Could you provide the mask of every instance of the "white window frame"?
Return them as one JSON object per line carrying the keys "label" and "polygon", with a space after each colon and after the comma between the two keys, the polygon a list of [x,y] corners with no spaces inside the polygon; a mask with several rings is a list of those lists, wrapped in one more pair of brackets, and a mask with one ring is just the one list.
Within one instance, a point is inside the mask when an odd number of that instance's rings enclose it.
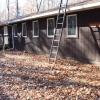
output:
{"label": "white window frame", "polygon": [[[26,37],[27,37],[27,26],[25,21],[23,24],[22,22],[22,37]],[[25,23],[26,27],[26,35],[24,36],[23,33],[23,27]]]}
{"label": "white window frame", "polygon": [[14,37],[18,37],[15,33],[15,26],[17,29],[17,24],[16,24],[12,25],[13,30],[12,28],[13,31]]}
{"label": "white window frame", "polygon": [[54,34],[55,32],[55,19],[53,18],[48,18],[47,21],[47,37],[49,38],[53,38],[55,36],[53,35],[48,35],[48,30],[49,32],[48,27],[48,23],[49,25],[48,21],[52,19],[54,20]]}
{"label": "white window frame", "polygon": [[[77,14],[71,14],[73,15],[68,15],[67,18],[67,38],[77,38],[78,37],[78,33],[77,20]],[[75,35],[69,35],[68,32],[68,18],[71,16],[75,16],[76,20],[76,31]]]}
{"label": "white window frame", "polygon": [[[32,22],[32,33],[34,38],[38,38],[39,36],[39,21],[37,20],[33,21]],[[38,24],[38,35],[35,35],[34,32],[34,23],[37,22]]]}

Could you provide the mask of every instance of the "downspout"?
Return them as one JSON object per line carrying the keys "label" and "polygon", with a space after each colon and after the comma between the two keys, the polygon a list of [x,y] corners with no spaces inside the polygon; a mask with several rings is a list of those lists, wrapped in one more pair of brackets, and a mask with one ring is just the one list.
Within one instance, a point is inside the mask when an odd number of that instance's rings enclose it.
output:
{"label": "downspout", "polygon": [[5,44],[4,40],[5,36],[4,38],[5,30],[5,25],[3,28],[3,53],[5,50]]}

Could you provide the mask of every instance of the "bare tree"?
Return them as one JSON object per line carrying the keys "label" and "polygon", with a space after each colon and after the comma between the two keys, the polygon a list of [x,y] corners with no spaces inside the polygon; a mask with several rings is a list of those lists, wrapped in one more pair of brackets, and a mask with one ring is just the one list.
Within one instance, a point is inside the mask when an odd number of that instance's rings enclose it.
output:
{"label": "bare tree", "polygon": [[17,13],[16,8],[16,0],[9,0],[9,19],[12,19],[16,18]]}

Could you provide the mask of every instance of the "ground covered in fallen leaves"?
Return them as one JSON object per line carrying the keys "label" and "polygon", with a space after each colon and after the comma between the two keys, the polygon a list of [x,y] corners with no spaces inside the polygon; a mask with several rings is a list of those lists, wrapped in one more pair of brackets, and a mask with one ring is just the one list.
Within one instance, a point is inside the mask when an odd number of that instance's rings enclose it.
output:
{"label": "ground covered in fallen leaves", "polygon": [[54,67],[53,65],[48,63],[48,59],[46,55],[37,55],[19,52],[4,52],[6,53],[0,52],[0,100],[100,100],[100,66],[93,65],[81,63],[81,62],[73,60],[65,60],[63,59],[58,61],[58,62]]}

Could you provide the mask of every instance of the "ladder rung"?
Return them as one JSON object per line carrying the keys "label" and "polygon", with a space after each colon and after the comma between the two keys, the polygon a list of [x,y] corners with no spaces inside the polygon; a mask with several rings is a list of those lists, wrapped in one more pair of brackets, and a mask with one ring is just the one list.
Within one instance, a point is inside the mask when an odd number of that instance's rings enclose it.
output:
{"label": "ladder rung", "polygon": [[53,52],[50,54],[57,54],[57,52]]}
{"label": "ladder rung", "polygon": [[52,46],[52,48],[58,48],[58,46]]}
{"label": "ladder rung", "polygon": [[93,29],[97,29],[99,27],[95,26],[89,26]]}
{"label": "ladder rung", "polygon": [[[68,5],[68,0],[66,1],[66,6],[65,7],[63,6],[63,0],[61,0],[61,2],[60,2],[60,8],[59,8],[59,12],[57,16],[57,21],[56,21],[56,30],[55,30],[54,37],[52,42],[52,45],[51,44],[50,57],[49,57],[49,62],[54,62],[55,63],[57,59],[58,52],[59,50],[58,50],[60,45],[62,34],[64,32],[57,30],[57,29],[59,29],[59,27],[61,27],[61,29],[63,30],[64,26],[65,17],[66,17],[66,9]],[[60,33],[58,34],[58,33]],[[64,7],[64,8],[63,7]],[[58,31],[58,32],[57,32]]]}
{"label": "ladder rung", "polygon": [[64,23],[59,23],[57,24],[62,25]]}
{"label": "ladder rung", "polygon": [[100,32],[98,30],[94,30],[96,31],[92,31],[95,32]]}
{"label": "ladder rung", "polygon": [[50,57],[49,60],[56,60],[56,57]]}
{"label": "ladder rung", "polygon": [[59,42],[59,40],[54,40],[55,42]]}

